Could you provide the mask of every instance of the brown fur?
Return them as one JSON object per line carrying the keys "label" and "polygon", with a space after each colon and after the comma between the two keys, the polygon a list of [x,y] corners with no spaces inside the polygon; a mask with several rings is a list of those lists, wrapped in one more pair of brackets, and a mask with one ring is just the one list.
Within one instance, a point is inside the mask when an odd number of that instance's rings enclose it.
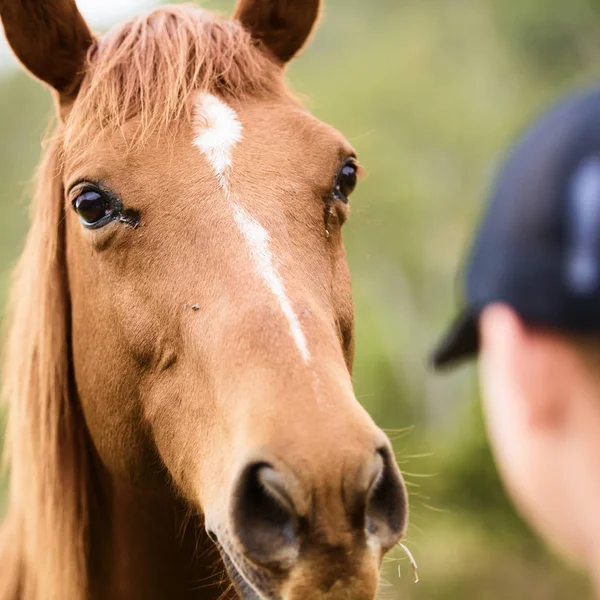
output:
{"label": "brown fur", "polygon": [[[293,3],[243,0],[237,10],[248,31],[237,22],[223,21],[192,7],[166,7],[124,24],[93,43],[81,68],[45,64],[41,57],[56,40],[52,27],[45,42],[26,47],[29,26],[20,29],[14,8],[24,4],[2,0],[0,15],[11,18],[12,47],[35,74],[57,88],[61,119],[40,168],[29,236],[14,279],[4,377],[9,414],[7,449],[11,472],[9,512],[0,540],[0,600],[216,598],[223,590],[210,579],[222,564],[212,556],[203,523],[218,535],[221,549],[243,569],[240,591],[250,582],[268,598],[300,599],[312,590],[321,599],[371,600],[374,596],[381,557],[404,531],[406,507],[399,472],[391,459],[379,466],[374,450],[389,458],[389,443],[354,398],[350,377],[353,348],[353,313],[349,276],[340,230],[348,207],[329,198],[339,164],[354,151],[340,134],[307,113],[287,92],[279,65],[269,57],[285,55],[250,15],[276,5],[294,11]],[[193,107],[199,91],[219,95],[235,109],[244,128],[243,140],[235,150],[231,184],[238,201],[270,232],[272,249],[309,343],[312,359],[309,367],[301,361],[281,312],[263,281],[250,273],[247,248],[236,230],[216,178],[193,143]],[[246,555],[231,514],[241,467],[252,460],[266,461],[285,477],[297,514],[309,524],[304,549],[290,573],[257,564]],[[100,182],[142,221],[137,230],[116,221],[97,231],[85,230],[71,207],[73,185],[82,180]],[[384,469],[396,490],[393,500],[372,509],[384,533],[366,543],[364,505],[374,469]],[[311,31],[302,19],[287,26],[295,53]],[[70,22],[80,23],[71,2],[57,0],[45,4]],[[72,35],[69,43],[80,50],[81,35]],[[267,53],[254,43],[258,38],[271,49]],[[324,225],[324,211],[330,212],[327,236]]]}

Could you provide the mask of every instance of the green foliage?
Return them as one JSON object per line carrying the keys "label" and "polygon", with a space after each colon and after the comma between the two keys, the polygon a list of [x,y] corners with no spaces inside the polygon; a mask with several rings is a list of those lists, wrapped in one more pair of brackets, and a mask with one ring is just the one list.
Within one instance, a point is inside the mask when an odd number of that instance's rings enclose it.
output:
{"label": "green foliage", "polygon": [[[413,426],[412,432],[395,442],[411,493],[412,512],[408,543],[421,567],[421,583],[413,586],[407,561],[401,560],[403,576],[399,581],[392,561],[381,597],[430,600],[497,599],[557,600],[591,598],[583,579],[550,557],[515,514],[505,496],[491,460],[481,422],[473,372],[468,369],[448,376],[433,376],[427,368],[427,355],[455,310],[456,273],[502,150],[536,112],[562,91],[594,80],[599,62],[600,0],[426,0],[326,0],[325,15],[312,44],[289,70],[291,81],[317,116],[341,129],[355,146],[368,175],[352,198],[352,216],[344,231],[354,283],[357,320],[357,356],[354,376],[357,394],[380,424],[391,429]],[[26,221],[27,182],[39,157],[39,144],[50,109],[49,98],[40,86],[20,75],[9,74],[0,79],[0,301],[4,298],[7,274],[21,247]],[[207,7],[230,11],[233,1],[203,2]]]}
{"label": "green foliage", "polygon": [[18,255],[26,229],[30,184],[40,153],[40,143],[51,114],[49,97],[39,84],[20,74],[10,74],[2,75],[0,82],[0,207],[2,217],[0,221],[0,302],[4,302],[8,280],[8,272]]}

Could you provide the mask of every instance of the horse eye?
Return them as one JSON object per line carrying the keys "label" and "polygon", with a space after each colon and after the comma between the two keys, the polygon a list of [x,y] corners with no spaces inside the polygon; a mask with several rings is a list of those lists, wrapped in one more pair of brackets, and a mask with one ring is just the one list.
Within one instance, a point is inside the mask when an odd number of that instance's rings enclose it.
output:
{"label": "horse eye", "polygon": [[74,199],[72,204],[81,221],[86,227],[93,228],[101,227],[109,222],[116,212],[109,199],[100,190],[86,189]]}
{"label": "horse eye", "polygon": [[357,176],[358,168],[354,160],[355,159],[349,159],[343,166],[337,175],[333,193],[335,199],[339,199],[345,203],[347,203],[350,195],[355,189],[357,182]]}

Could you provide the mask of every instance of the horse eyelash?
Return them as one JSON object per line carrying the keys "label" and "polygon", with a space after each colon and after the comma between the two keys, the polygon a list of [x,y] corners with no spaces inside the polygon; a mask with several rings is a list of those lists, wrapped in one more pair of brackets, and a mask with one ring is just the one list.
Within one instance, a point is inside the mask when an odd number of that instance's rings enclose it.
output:
{"label": "horse eyelash", "polygon": [[104,194],[107,196],[117,209],[117,213],[114,219],[126,226],[136,229],[141,225],[141,216],[138,211],[131,209],[125,209],[122,202],[117,195],[112,192],[109,188],[100,181],[96,181],[83,178],[78,180],[71,186],[68,195],[67,193],[66,210],[70,209],[72,204],[76,197],[72,197],[72,193],[75,188],[81,184],[88,184],[99,189]]}

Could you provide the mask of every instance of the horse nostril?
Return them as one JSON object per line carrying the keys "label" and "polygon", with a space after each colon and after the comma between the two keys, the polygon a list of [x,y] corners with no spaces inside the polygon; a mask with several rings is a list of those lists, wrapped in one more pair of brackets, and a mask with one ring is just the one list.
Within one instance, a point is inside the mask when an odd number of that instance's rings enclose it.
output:
{"label": "horse nostril", "polygon": [[391,452],[386,448],[378,449],[378,453],[382,460],[382,467],[372,485],[367,499],[366,526],[368,533],[378,537],[382,547],[386,551],[395,545],[404,533],[407,519],[407,494],[399,470],[392,459]]}
{"label": "horse nostril", "polygon": [[234,494],[233,515],[233,524],[234,532],[249,558],[261,564],[283,568],[290,566],[297,556],[299,545],[297,534],[298,522],[293,502],[287,492],[284,480],[268,463],[258,462],[246,466],[241,475]]}

